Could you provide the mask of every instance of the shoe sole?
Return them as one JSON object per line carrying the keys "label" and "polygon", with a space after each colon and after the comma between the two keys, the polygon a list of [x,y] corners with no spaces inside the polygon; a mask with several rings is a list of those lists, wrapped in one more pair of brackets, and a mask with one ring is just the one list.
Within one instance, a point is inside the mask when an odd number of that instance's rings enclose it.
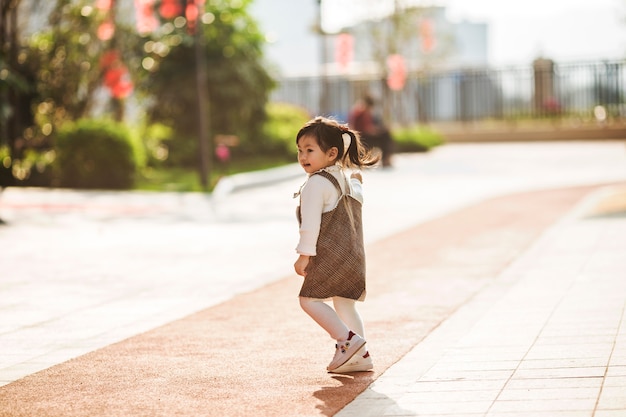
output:
{"label": "shoe sole", "polygon": [[373,364],[355,364],[353,365],[345,364],[329,372],[332,373],[338,373],[338,374],[358,372],[368,372],[373,370]]}
{"label": "shoe sole", "polygon": [[361,348],[366,345],[366,341],[364,339],[362,344],[357,346],[353,349],[353,353],[343,362],[337,366],[331,369],[327,368],[327,371],[332,372],[344,365],[351,359],[352,359]]}

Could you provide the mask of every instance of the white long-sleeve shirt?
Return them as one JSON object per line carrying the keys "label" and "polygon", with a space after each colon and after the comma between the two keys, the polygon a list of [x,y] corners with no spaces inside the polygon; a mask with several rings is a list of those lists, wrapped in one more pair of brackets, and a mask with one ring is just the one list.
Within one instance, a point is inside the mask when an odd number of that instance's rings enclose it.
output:
{"label": "white long-sleeve shirt", "polygon": [[[327,179],[320,175],[311,174],[302,188],[300,192],[300,203],[301,223],[299,232],[300,236],[299,242],[296,248],[297,254],[312,256],[316,256],[316,246],[320,230],[322,214],[332,210],[337,206],[340,196],[334,185]],[[324,169],[336,178],[344,194],[347,194],[363,203],[363,191],[361,182],[355,178],[348,179],[349,190],[345,190],[346,181],[345,180],[346,176],[340,166],[334,165]]]}

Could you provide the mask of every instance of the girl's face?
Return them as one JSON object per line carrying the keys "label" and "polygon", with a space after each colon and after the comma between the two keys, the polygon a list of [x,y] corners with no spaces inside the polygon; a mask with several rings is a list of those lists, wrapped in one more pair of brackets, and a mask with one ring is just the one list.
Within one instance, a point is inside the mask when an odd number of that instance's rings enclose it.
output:
{"label": "girl's face", "polygon": [[299,139],[297,144],[298,150],[298,161],[305,171],[306,173],[310,174],[329,166],[334,165],[338,150],[334,147],[325,152],[320,147],[315,137],[309,136],[304,136]]}

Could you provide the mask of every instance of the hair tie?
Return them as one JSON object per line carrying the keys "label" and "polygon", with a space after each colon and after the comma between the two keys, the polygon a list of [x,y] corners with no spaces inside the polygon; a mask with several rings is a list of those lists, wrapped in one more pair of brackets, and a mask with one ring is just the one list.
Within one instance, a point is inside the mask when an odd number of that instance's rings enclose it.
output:
{"label": "hair tie", "polygon": [[342,136],[344,147],[344,155],[348,152],[348,148],[350,147],[352,139],[351,135],[348,133],[343,133]]}

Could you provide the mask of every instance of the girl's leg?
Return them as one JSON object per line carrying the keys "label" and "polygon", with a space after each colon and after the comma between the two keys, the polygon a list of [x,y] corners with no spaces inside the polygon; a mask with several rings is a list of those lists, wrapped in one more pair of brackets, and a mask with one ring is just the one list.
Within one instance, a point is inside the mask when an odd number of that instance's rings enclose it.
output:
{"label": "girl's leg", "polygon": [[[356,308],[356,300],[339,297],[334,297],[333,301],[335,309],[338,315],[342,320],[351,329],[365,339],[364,327],[362,319]],[[352,359],[343,366],[335,369],[335,372],[344,373],[350,372],[367,371],[373,369],[373,363],[366,344],[360,348]]]}
{"label": "girl's leg", "polygon": [[332,338],[336,340],[345,340],[348,335],[350,330],[342,320],[335,310],[323,301],[324,300],[305,297],[300,297],[300,304],[303,310],[317,322],[323,329],[327,331]]}
{"label": "girl's leg", "polygon": [[336,312],[340,319],[346,324],[348,328],[360,335],[360,336],[365,338],[363,322],[356,308],[356,301],[351,299],[340,297],[333,297],[333,304]]}
{"label": "girl's leg", "polygon": [[339,368],[347,362],[356,354],[360,351],[365,344],[365,340],[360,336],[349,329],[339,316],[336,311],[322,300],[304,297],[300,297],[300,304],[304,311],[316,321],[320,326],[326,330],[333,339],[337,340],[335,355],[327,368],[330,372]]}

